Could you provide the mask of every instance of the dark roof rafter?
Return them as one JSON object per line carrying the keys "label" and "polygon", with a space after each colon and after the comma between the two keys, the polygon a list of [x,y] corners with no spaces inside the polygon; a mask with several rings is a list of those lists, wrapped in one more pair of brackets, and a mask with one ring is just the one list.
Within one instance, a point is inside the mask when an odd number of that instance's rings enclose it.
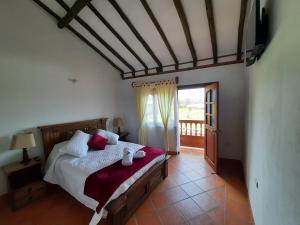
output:
{"label": "dark roof rafter", "polygon": [[115,36],[127,49],[128,51],[132,53],[135,57],[143,66],[147,71],[148,67],[146,64],[136,53],[126,42],[122,37],[110,24],[100,13],[92,4],[93,3],[88,3],[87,5],[90,9],[98,18]]}
{"label": "dark roof rafter", "polygon": [[62,28],[68,25],[79,13],[91,0],[77,0],[73,5],[68,12],[63,18],[59,20],[58,25],[59,28]]}
{"label": "dark roof rafter", "polygon": [[[123,63],[132,71],[133,75],[135,75],[135,70],[121,55],[108,44],[105,40],[100,37],[98,33],[93,30],[85,21],[78,16],[75,16],[75,20],[79,23],[93,36],[104,46],[116,57]],[[70,10],[69,6],[62,0],[56,0],[67,12]]]}
{"label": "dark roof rafter", "polygon": [[243,62],[242,60],[232,60],[230,61],[222,62],[209,64],[194,66],[192,67],[182,68],[171,70],[164,71],[148,74],[141,75],[134,77],[124,77],[123,80],[138,78],[152,76],[166,74],[180,72],[188,71],[191,70],[202,69],[214,67],[223,66],[228,65],[244,63]]}
{"label": "dark roof rafter", "polygon": [[195,49],[193,44],[191,35],[190,30],[185,13],[182,5],[181,0],[173,0],[174,4],[180,19],[184,32],[187,42],[188,45],[191,53],[194,65],[195,67],[197,63],[197,57]]}
{"label": "dark roof rafter", "polygon": [[153,13],[150,7],[147,2],[147,0],[141,0],[141,2],[149,16],[159,33],[165,44],[169,51],[169,52],[173,59],[175,63],[175,66],[178,67],[178,63],[179,63],[177,58],[166,36],[159,23]]}
{"label": "dark roof rafter", "polygon": [[241,0],[240,18],[239,23],[238,34],[238,38],[237,55],[237,60],[240,60],[242,55],[242,48],[243,38],[244,26],[246,13],[247,7],[247,0]]}
{"label": "dark roof rafter", "polygon": [[208,21],[210,33],[211,39],[212,49],[213,53],[214,63],[217,63],[218,59],[217,42],[216,35],[215,24],[214,19],[213,6],[212,0],[205,0],[206,9]]}
{"label": "dark roof rafter", "polygon": [[123,77],[124,71],[121,69],[103,53],[89,41],[82,35],[72,27],[69,25],[65,26],[72,32],[80,39],[90,47],[93,49],[100,55],[110,63],[114,67],[121,72],[121,77],[123,80]]}
{"label": "dark roof rafter", "polygon": [[[58,8],[52,10],[51,5],[47,6],[48,3],[42,0],[32,0],[58,21],[57,25],[61,28],[65,27],[103,58],[119,71],[122,79],[131,79],[162,74],[172,73],[218,66],[233,64],[242,62],[243,54],[243,38],[245,19],[248,0],[238,0],[242,4],[236,6],[235,10],[239,10],[240,6],[239,27],[230,32],[232,37],[237,37],[234,35],[238,30],[238,40],[232,41],[237,44],[237,51],[232,54],[218,56],[218,47],[223,47],[217,45],[216,23],[214,11],[214,7],[217,3],[212,0],[205,0],[206,15],[208,20],[209,30],[205,30],[210,37],[209,42],[204,44],[212,46],[212,56],[209,58],[198,59],[192,36],[191,24],[188,23],[192,17],[187,17],[189,12],[183,3],[186,2],[181,0],[172,0],[178,16],[177,20],[185,35],[181,41],[185,44],[186,41],[188,49],[191,53],[192,59],[187,55],[187,61],[179,62],[177,57],[166,35],[159,22],[158,18],[150,6],[152,6],[148,0],[139,0],[139,10],[142,10],[145,16],[151,19],[152,24],[148,24],[154,33],[157,31],[169,52],[168,57],[172,57],[173,61],[168,65],[163,65],[146,41],[131,19],[125,12],[131,9],[129,5],[124,8],[119,5],[119,0],[104,0],[110,3],[114,11],[120,16],[119,25],[124,23],[130,28],[125,31],[136,36],[135,44],[142,44],[144,49],[155,62],[153,66],[147,65],[146,61],[141,57],[135,52],[133,43],[123,37],[123,33],[119,31],[113,25],[101,12],[102,8],[97,8],[90,2],[93,0],[74,0],[72,7],[65,3],[66,0],[55,0],[67,12],[62,16],[55,13]],[[96,27],[105,29],[114,40],[120,40],[117,42],[111,42],[101,37],[102,32],[97,30]],[[90,17],[82,17],[78,15],[84,7],[88,7],[88,12],[84,16],[93,16],[92,18],[95,23],[89,24],[89,20],[83,20]],[[77,21],[73,26],[80,24],[77,28],[70,25],[74,19]],[[125,53],[133,60],[134,65],[126,58]],[[235,61],[228,61],[234,57]],[[140,67],[136,70],[134,67]],[[219,44],[223,44],[221,40]],[[108,54],[105,55],[102,51]],[[140,68],[141,64],[144,67]]]}
{"label": "dark roof rafter", "polygon": [[146,42],[141,35],[134,26],[121,8],[115,0],[108,0],[112,6],[113,6],[120,16],[124,21],[140,42],[148,52],[157,64],[158,66],[157,70],[160,71],[161,71],[162,65],[160,61],[154,53],[150,47]]}
{"label": "dark roof rafter", "polygon": [[[116,69],[121,73],[121,78],[124,79],[124,75],[123,77],[124,71],[119,67],[112,61],[106,56],[96,47],[83,36],[71,26],[67,24],[66,28],[68,29],[74,34],[81,40],[85,43],[100,55],[106,60]],[[62,19],[54,12],[42,2],[39,0],[32,0],[42,8],[56,19],[59,21]]]}
{"label": "dark roof rafter", "polygon": [[[180,62],[178,65],[178,68],[174,70],[173,69],[169,69],[167,68],[174,67],[175,67],[175,64],[171,64],[165,65],[164,64],[162,73],[169,71],[171,71],[175,72],[179,71],[183,69],[191,69],[196,68],[196,70],[198,66],[194,67],[193,65],[192,67],[190,66],[186,67],[187,64],[191,64],[194,62],[192,61],[188,61],[184,62]],[[226,58],[230,58],[235,56],[236,58],[237,54],[235,53],[231,53],[233,54],[228,54],[222,55],[217,57],[219,62],[219,59]],[[198,59],[196,63],[214,60],[214,57],[209,57],[207,58]],[[142,72],[144,70],[136,70],[136,73]],[[125,72],[124,75],[131,74],[130,72]],[[143,75],[139,75],[135,77],[145,76]],[[156,69],[154,68],[149,68],[149,70]],[[149,77],[150,76],[154,73],[149,73]],[[247,52],[252,52],[252,50],[248,50]],[[213,61],[213,64],[217,64],[219,63],[214,63]],[[182,67],[183,65],[183,68],[179,68]],[[128,77],[125,78],[129,79]],[[226,60],[225,61],[226,63]]]}

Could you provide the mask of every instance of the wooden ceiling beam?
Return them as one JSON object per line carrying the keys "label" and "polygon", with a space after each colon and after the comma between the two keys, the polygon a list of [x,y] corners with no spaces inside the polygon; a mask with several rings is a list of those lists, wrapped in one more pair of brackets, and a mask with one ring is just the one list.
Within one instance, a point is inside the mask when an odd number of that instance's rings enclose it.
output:
{"label": "wooden ceiling beam", "polygon": [[183,8],[181,0],[173,0],[174,4],[180,19],[183,29],[187,42],[188,45],[191,53],[194,65],[195,67],[197,63],[197,57],[195,49],[193,44],[191,35],[190,30],[186,16]]}
{"label": "wooden ceiling beam", "polygon": [[[72,27],[69,25],[67,25],[66,28],[72,32],[74,34],[81,40],[85,43],[95,51],[107,61],[116,69],[121,73],[120,75],[122,79],[124,78],[123,73],[124,75],[124,71],[113,62],[96,47],[90,42],[82,35]],[[58,15],[54,12],[42,2],[39,0],[33,0],[34,2],[51,15],[58,21],[61,19]]]}
{"label": "wooden ceiling beam", "polygon": [[192,70],[208,68],[215,67],[223,66],[228,65],[244,63],[243,62],[242,60],[233,60],[231,61],[223,62],[208,64],[204,65],[200,65],[191,67],[171,70],[158,72],[154,73],[145,74],[143,75],[139,75],[135,77],[126,77],[124,76],[123,80],[138,78],[152,76],[166,74],[172,73],[181,72]]}
{"label": "wooden ceiling beam", "polygon": [[115,36],[124,46],[143,66],[146,70],[148,70],[148,66],[146,64],[137,54],[127,43],[122,37],[110,24],[100,13],[93,5],[92,3],[88,3],[87,5],[89,8],[98,18]]}
{"label": "wooden ceiling beam", "polygon": [[218,62],[218,58],[217,43],[216,34],[214,18],[213,5],[212,0],[205,0],[206,9],[208,21],[210,33],[212,48],[213,53],[214,63],[217,63]]}
{"label": "wooden ceiling beam", "polygon": [[115,0],[108,0],[110,3],[118,13],[136,37],[147,51],[151,56],[158,66],[158,70],[160,71],[162,67],[162,65],[160,61],[150,47],[146,42],[141,35],[137,30],[121,8]]}
{"label": "wooden ceiling beam", "polygon": [[[132,71],[134,77],[135,73],[135,70],[122,56],[107,43],[104,39],[100,37],[98,33],[93,30],[85,21],[78,16],[75,16],[75,20],[80,24],[93,36],[105,47],[117,58]],[[55,0],[67,11],[71,10],[70,9],[66,3],[62,0]]]}
{"label": "wooden ceiling beam", "polygon": [[[224,58],[232,57],[236,57],[238,55],[235,53],[231,53],[233,54],[228,54],[222,55],[217,57],[219,62],[219,59]],[[214,60],[214,57],[209,57],[207,58],[199,59],[198,58],[197,63],[207,61]],[[178,65],[178,67],[180,67],[184,65],[191,64],[194,62],[192,61],[186,61],[184,62],[180,62]],[[163,71],[169,71],[164,69],[172,67],[175,67],[175,64],[168,64],[163,66]],[[136,70],[136,73],[142,72],[145,70]],[[131,72],[125,72],[124,75],[131,74]],[[149,68],[149,70],[157,69],[155,67],[153,68]],[[248,50],[247,52],[252,52],[252,50]],[[176,73],[176,67],[175,70],[172,69],[171,71],[175,71]],[[149,73],[150,76],[153,73]],[[181,69],[186,69],[184,68],[178,68]],[[187,67],[185,68],[189,68],[191,67]],[[136,76],[138,77],[141,75]]]}
{"label": "wooden ceiling beam", "polygon": [[32,0],[43,9],[57,20],[58,20],[58,21],[62,18],[59,16],[47,6],[42,2],[39,0]]}
{"label": "wooden ceiling beam", "polygon": [[65,26],[72,32],[81,40],[85,43],[100,55],[106,60],[115,68],[120,71],[121,75],[122,80],[123,78],[124,71],[119,67],[103,53],[89,41],[82,35],[72,27],[69,25]]}
{"label": "wooden ceiling beam", "polygon": [[247,0],[241,0],[240,18],[239,20],[238,37],[237,54],[237,60],[241,60],[242,52],[243,37],[244,29],[245,18],[246,14],[247,6]]}
{"label": "wooden ceiling beam", "polygon": [[152,11],[148,3],[147,4],[147,0],[141,0],[141,2],[143,6],[148,14],[154,25],[158,31],[166,46],[175,63],[176,68],[178,68],[178,63],[179,63],[177,58],[167,38],[158,21]]}
{"label": "wooden ceiling beam", "polygon": [[64,17],[60,20],[59,19],[58,26],[60,28],[62,28],[68,25],[79,13],[91,0],[77,0],[70,9]]}

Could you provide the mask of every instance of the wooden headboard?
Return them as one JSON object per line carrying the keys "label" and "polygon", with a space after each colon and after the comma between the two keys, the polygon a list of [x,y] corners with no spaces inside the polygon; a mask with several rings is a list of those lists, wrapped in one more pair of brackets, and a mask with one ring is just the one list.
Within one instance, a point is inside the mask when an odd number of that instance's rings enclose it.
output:
{"label": "wooden headboard", "polygon": [[107,118],[101,118],[99,119],[89,120],[60,124],[44,126],[38,128],[41,130],[44,149],[45,160],[46,159],[47,159],[55,144],[65,141],[70,139],[75,132],[76,130],[80,130],[84,132],[92,134],[93,133],[98,129],[102,129],[106,130],[106,128]]}

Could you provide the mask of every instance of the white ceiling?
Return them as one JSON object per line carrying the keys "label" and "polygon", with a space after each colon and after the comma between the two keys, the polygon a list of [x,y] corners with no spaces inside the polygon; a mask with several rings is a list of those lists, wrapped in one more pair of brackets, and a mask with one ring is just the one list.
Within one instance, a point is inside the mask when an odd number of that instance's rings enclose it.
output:
{"label": "white ceiling", "polygon": [[[213,6],[216,32],[218,52],[218,56],[236,53],[237,49],[239,20],[240,14],[241,0],[213,0]],[[180,63],[193,60],[188,46],[178,14],[174,5],[173,0],[147,0],[148,3],[166,36]],[[140,1],[141,0],[116,0],[119,5],[163,65],[174,64],[174,61],[161,37]],[[205,5],[205,0],[182,0],[183,7],[190,28],[192,40],[194,45],[198,60],[213,57],[209,28]],[[150,68],[158,66],[151,56],[135,36],[117,12],[107,0],[93,0],[92,3],[100,13],[123,38],[126,42],[148,66]],[[95,15],[87,6],[78,15],[86,22],[114,49],[131,65],[137,70],[142,70],[144,67]],[[125,72],[130,72],[130,69],[118,59],[98,41],[82,26],[75,19],[69,24],[73,27],[92,43]],[[55,0],[40,0],[61,17],[65,16],[66,12]],[[64,0],[70,7],[74,4],[75,0]]]}

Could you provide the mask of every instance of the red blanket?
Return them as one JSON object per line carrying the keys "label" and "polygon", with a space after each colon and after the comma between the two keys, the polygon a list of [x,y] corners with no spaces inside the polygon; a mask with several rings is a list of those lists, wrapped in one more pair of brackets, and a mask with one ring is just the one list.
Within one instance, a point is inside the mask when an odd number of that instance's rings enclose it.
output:
{"label": "red blanket", "polygon": [[99,203],[96,210],[98,214],[100,211],[112,195],[123,182],[125,181],[146,165],[157,157],[166,153],[165,151],[160,149],[146,146],[140,150],[146,151],[146,156],[141,159],[134,159],[132,166],[124,166],[121,164],[121,160],[109,166],[99,170],[88,176],[85,182],[84,194],[94,199]]}

